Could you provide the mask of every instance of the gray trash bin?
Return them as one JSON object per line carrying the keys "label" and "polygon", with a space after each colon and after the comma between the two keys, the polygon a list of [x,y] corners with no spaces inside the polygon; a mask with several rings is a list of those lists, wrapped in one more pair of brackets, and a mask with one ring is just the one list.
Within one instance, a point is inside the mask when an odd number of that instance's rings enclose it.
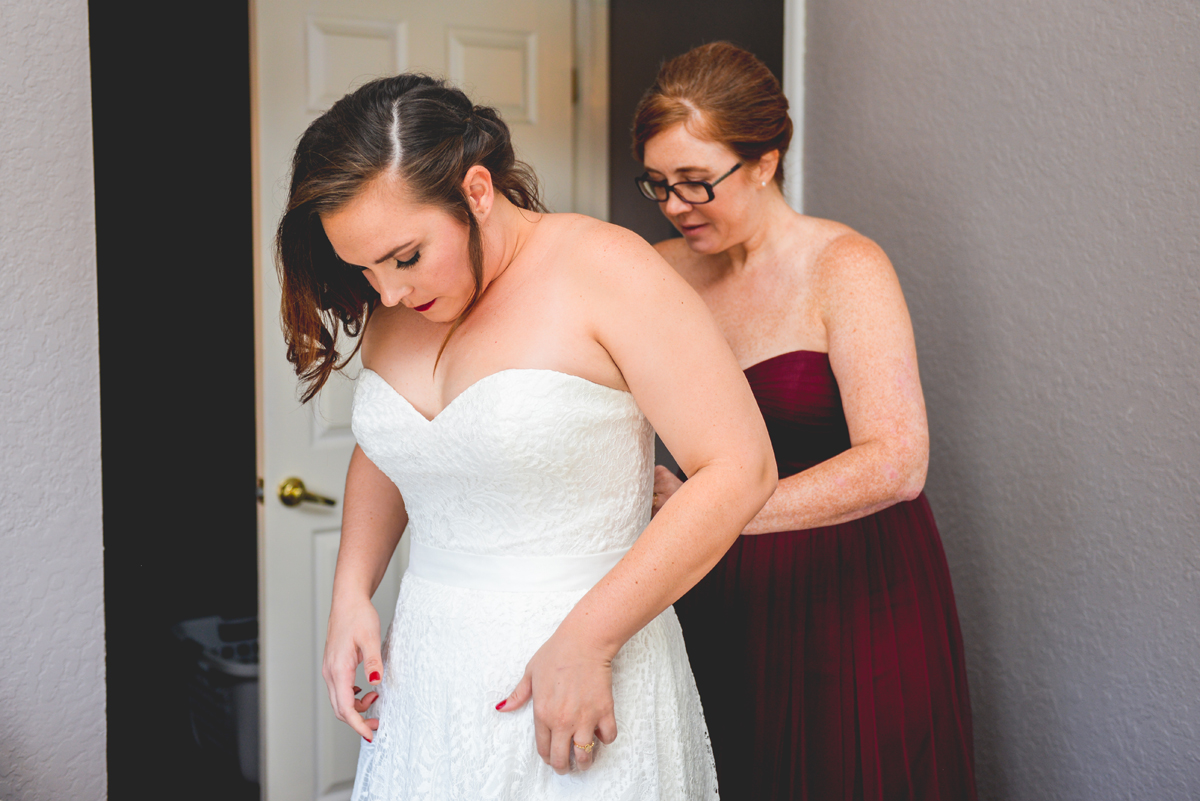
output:
{"label": "gray trash bin", "polygon": [[259,728],[257,619],[228,620],[215,616],[180,622],[173,627],[173,633],[182,642],[191,643],[191,649],[198,654],[188,679],[187,696],[193,736],[202,749],[236,761],[244,779],[259,783]]}

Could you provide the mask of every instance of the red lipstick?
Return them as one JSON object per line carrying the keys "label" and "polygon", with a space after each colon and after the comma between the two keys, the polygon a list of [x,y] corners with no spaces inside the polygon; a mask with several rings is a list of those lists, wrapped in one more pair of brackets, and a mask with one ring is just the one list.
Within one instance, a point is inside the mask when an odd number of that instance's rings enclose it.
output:
{"label": "red lipstick", "polygon": [[413,307],[414,310],[418,312],[423,312],[429,309],[436,302],[436,298],[427,303],[420,306]]}

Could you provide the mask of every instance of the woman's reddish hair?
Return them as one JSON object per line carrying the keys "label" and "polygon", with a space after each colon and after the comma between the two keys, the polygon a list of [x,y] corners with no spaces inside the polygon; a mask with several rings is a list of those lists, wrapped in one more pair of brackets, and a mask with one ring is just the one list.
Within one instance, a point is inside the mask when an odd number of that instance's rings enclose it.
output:
{"label": "woman's reddish hair", "polygon": [[788,114],[788,102],[777,79],[760,59],[743,49],[724,40],[700,46],[665,62],[661,67],[655,82],[644,94],[635,112],[632,130],[633,152],[638,161],[643,161],[645,145],[654,135],[684,123],[694,135],[724,144],[744,163],[754,163],[773,150],[780,152],[774,180],[782,187],[784,159],[794,130]]}

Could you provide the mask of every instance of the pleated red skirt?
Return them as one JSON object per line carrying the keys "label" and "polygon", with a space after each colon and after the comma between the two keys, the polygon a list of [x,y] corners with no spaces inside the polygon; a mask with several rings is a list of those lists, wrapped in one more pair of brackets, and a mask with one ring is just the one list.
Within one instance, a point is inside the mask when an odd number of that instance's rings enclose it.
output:
{"label": "pleated red skirt", "polygon": [[[930,506],[924,495],[857,521],[818,529],[741,537],[717,566],[676,605],[713,744],[722,798],[833,801],[857,799],[943,801],[975,800],[972,722],[960,631],[948,569]],[[827,355],[800,350],[751,366],[747,374],[770,430],[781,477],[793,474],[850,447],[840,400]]]}

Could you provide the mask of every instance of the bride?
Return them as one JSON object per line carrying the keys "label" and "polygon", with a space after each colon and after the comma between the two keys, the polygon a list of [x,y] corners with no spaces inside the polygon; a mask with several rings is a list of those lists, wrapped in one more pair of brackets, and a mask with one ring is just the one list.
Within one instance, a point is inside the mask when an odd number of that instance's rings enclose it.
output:
{"label": "bride", "polygon": [[[350,352],[342,337],[356,338],[364,367],[356,388],[352,425],[358,444],[351,458],[323,672],[336,714],[364,737],[353,799],[687,799],[716,797],[716,780],[700,705],[672,604],[713,566],[771,494],[777,478],[767,433],[744,376],[700,299],[647,243],[620,228],[578,215],[544,213],[531,171],[515,159],[509,131],[496,113],[434,78],[408,74],[372,82],[344,98],[309,126],[295,152],[288,205],[276,235],[287,352],[311,399]],[[411,555],[389,635],[383,644],[371,597],[403,532],[410,536]],[[690,477],[652,519],[652,425]],[[374,691],[356,699],[354,672],[361,661]]]}

